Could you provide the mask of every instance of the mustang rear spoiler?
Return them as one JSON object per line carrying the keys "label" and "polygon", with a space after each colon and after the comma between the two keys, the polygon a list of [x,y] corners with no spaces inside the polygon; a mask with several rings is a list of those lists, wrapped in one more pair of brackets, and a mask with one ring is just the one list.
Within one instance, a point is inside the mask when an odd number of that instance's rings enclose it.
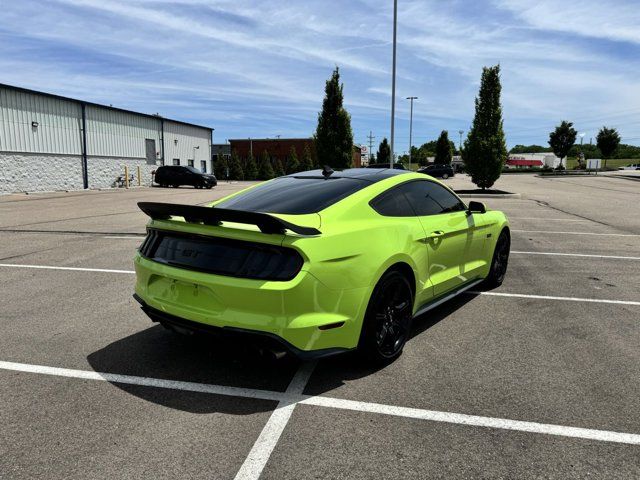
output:
{"label": "mustang rear spoiler", "polygon": [[219,225],[224,221],[255,225],[264,233],[273,234],[281,234],[288,230],[301,235],[321,235],[320,231],[314,228],[296,225],[271,215],[264,213],[209,207],[153,202],[139,202],[138,206],[143,212],[153,219],[158,220],[166,220],[173,216],[183,217],[187,223],[202,223],[215,226]]}

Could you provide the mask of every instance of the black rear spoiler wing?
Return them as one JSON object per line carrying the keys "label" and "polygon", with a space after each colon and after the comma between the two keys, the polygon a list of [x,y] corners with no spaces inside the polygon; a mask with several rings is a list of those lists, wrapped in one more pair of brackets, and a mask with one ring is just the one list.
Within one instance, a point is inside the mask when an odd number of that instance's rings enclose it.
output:
{"label": "black rear spoiler wing", "polygon": [[224,221],[255,225],[264,233],[271,234],[283,234],[287,230],[302,235],[321,235],[320,231],[314,228],[296,225],[271,215],[263,213],[219,208],[155,202],[139,202],[138,206],[142,211],[154,220],[167,220],[174,216],[183,217],[187,223],[202,223],[209,225],[218,226]]}

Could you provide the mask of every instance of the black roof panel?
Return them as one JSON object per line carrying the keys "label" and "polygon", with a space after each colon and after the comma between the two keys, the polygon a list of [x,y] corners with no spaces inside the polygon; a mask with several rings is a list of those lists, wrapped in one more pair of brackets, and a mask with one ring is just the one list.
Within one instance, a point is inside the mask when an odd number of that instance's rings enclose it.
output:
{"label": "black roof panel", "polygon": [[[374,182],[380,181],[393,176],[409,173],[411,171],[386,168],[353,168],[340,171],[334,171],[329,178],[351,178]],[[322,169],[317,169],[288,175],[289,177],[304,178],[324,178]]]}

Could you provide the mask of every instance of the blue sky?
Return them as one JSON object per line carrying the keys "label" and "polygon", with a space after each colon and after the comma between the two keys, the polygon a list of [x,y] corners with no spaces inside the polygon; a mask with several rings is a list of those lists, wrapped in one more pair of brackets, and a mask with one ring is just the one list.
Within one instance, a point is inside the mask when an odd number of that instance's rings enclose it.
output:
{"label": "blue sky", "polygon": [[[351,115],[355,142],[365,144],[370,130],[378,141],[389,135],[392,1],[368,0],[280,1],[260,0],[3,0],[0,21],[0,82],[213,126],[215,143],[241,137],[307,136],[313,134],[325,82],[335,64],[341,68],[346,106]],[[500,63],[502,68],[504,121],[508,144],[545,144],[550,130],[562,119],[572,120],[588,141],[602,125],[618,127],[625,143],[640,144],[640,10],[636,1],[586,0],[495,0],[491,1],[453,0],[399,1],[396,152],[408,150],[409,123],[408,95],[418,96],[414,110],[414,145],[435,138],[443,128],[458,142],[458,130],[469,130],[482,66]]]}

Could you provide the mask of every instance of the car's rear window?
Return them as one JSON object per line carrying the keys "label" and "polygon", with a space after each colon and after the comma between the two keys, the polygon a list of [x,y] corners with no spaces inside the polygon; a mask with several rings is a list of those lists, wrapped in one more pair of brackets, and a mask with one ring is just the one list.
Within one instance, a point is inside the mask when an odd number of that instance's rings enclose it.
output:
{"label": "car's rear window", "polygon": [[306,214],[318,212],[365,187],[372,184],[367,181],[351,178],[340,177],[327,179],[319,178],[282,177],[256,187],[246,192],[217,204],[216,207],[248,211],[285,214]]}

